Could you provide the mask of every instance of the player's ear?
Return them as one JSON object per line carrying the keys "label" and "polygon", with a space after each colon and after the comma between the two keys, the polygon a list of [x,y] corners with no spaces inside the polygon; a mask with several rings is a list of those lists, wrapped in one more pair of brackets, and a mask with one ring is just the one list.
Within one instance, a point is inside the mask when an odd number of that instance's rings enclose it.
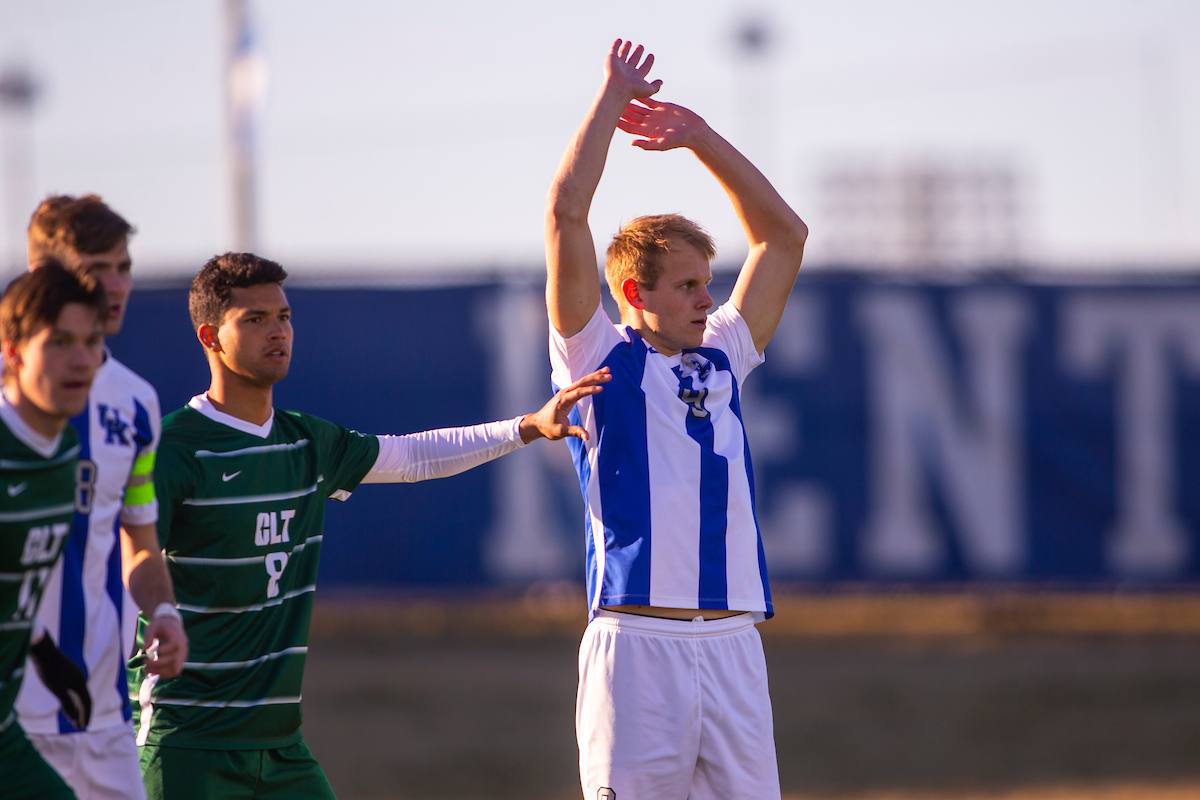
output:
{"label": "player's ear", "polygon": [[209,352],[221,352],[222,348],[217,333],[217,327],[207,324],[202,324],[197,330],[197,337],[204,349]]}
{"label": "player's ear", "polygon": [[4,362],[12,374],[16,374],[21,365],[21,359],[19,349],[14,340],[4,340],[0,345],[0,352],[2,352]]}
{"label": "player's ear", "polygon": [[623,295],[627,303],[633,308],[640,310],[644,309],[644,303],[640,295],[640,288],[638,283],[631,278],[627,278],[622,282],[621,289]]}

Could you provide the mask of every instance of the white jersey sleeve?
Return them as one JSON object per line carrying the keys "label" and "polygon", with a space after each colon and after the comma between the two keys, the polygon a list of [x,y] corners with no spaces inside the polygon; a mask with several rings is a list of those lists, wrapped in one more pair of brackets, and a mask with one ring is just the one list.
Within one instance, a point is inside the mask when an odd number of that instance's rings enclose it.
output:
{"label": "white jersey sleeve", "polygon": [[599,368],[614,346],[623,341],[627,341],[620,331],[609,319],[602,305],[598,305],[597,309],[587,324],[580,332],[569,338],[562,337],[551,324],[549,349],[552,366],[552,381],[555,386],[561,388],[569,385]]}
{"label": "white jersey sleeve", "polygon": [[524,446],[519,429],[522,416],[511,420],[482,424],[468,427],[440,429],[404,435],[378,435],[380,446],[379,454],[374,465],[360,483],[376,483],[413,482],[456,475],[513,451]]}
{"label": "white jersey sleeve", "polygon": [[765,360],[764,355],[757,351],[747,324],[731,300],[721,306],[708,317],[703,343],[707,347],[714,347],[722,351],[728,356],[732,370],[739,385],[744,381],[748,374]]}

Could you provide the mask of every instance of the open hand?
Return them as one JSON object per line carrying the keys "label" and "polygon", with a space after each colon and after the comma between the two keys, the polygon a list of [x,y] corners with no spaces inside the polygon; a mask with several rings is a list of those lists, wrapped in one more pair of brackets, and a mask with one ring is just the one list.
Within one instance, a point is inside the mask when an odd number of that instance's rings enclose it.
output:
{"label": "open hand", "polygon": [[605,78],[608,85],[624,89],[629,98],[642,98],[651,96],[661,88],[662,80],[647,81],[646,77],[654,62],[654,56],[648,53],[642,61],[644,49],[641,45],[633,47],[631,42],[618,39],[614,42],[606,59],[605,68]]}
{"label": "open hand", "polygon": [[589,436],[583,427],[569,424],[569,415],[576,402],[585,397],[599,393],[602,389],[602,384],[612,379],[608,366],[586,376],[557,392],[545,406],[534,414],[528,414],[521,420],[520,429],[522,439],[526,444],[542,436],[551,440],[558,440],[570,436],[576,437],[586,441]]}
{"label": "open hand", "polygon": [[172,616],[164,615],[156,618],[147,625],[143,634],[143,641],[150,644],[145,649],[147,656],[145,667],[148,672],[160,675],[164,678],[174,678],[182,672],[189,650],[188,639],[181,623]]}
{"label": "open hand", "polygon": [[626,132],[642,138],[633,140],[632,144],[646,150],[666,150],[690,145],[694,137],[707,129],[707,123],[698,115],[683,106],[642,98],[638,103],[630,103],[623,112],[617,127]]}

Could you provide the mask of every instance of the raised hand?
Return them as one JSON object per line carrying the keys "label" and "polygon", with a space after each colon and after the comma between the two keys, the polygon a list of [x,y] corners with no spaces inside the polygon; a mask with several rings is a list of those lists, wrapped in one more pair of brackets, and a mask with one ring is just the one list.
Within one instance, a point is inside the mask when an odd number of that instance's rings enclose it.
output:
{"label": "raised hand", "polygon": [[576,402],[584,397],[599,393],[602,389],[601,384],[611,380],[609,367],[603,367],[557,392],[546,405],[536,413],[526,415],[522,420],[520,426],[522,440],[527,443],[541,437],[557,440],[572,436],[586,441],[588,437],[586,430],[580,426],[569,424],[569,415]]}
{"label": "raised hand", "polygon": [[646,78],[654,62],[654,55],[646,54],[643,61],[644,48],[640,45],[633,47],[631,42],[618,39],[613,43],[605,63],[605,82],[612,87],[622,89],[629,98],[643,98],[651,96],[661,88],[662,80],[650,82]]}
{"label": "raised hand", "polygon": [[679,147],[687,147],[692,144],[694,137],[708,130],[707,123],[698,115],[688,109],[678,105],[641,98],[638,103],[630,103],[625,109],[617,126],[621,130],[641,138],[633,140],[632,144],[646,150],[667,150]]}

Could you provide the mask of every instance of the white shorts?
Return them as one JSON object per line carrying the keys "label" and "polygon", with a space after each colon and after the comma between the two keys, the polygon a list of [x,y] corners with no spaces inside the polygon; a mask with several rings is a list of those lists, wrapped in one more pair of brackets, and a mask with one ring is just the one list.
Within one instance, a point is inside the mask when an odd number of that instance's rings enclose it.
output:
{"label": "white shorts", "polygon": [[64,734],[26,734],[34,746],[73,790],[79,800],[147,800],[133,728],[128,723],[97,730],[89,730]]}
{"label": "white shorts", "polygon": [[583,800],[778,800],[780,791],[765,661],[760,637],[750,613],[716,620],[691,622],[653,618],[600,610],[585,631],[580,648],[576,721]]}

